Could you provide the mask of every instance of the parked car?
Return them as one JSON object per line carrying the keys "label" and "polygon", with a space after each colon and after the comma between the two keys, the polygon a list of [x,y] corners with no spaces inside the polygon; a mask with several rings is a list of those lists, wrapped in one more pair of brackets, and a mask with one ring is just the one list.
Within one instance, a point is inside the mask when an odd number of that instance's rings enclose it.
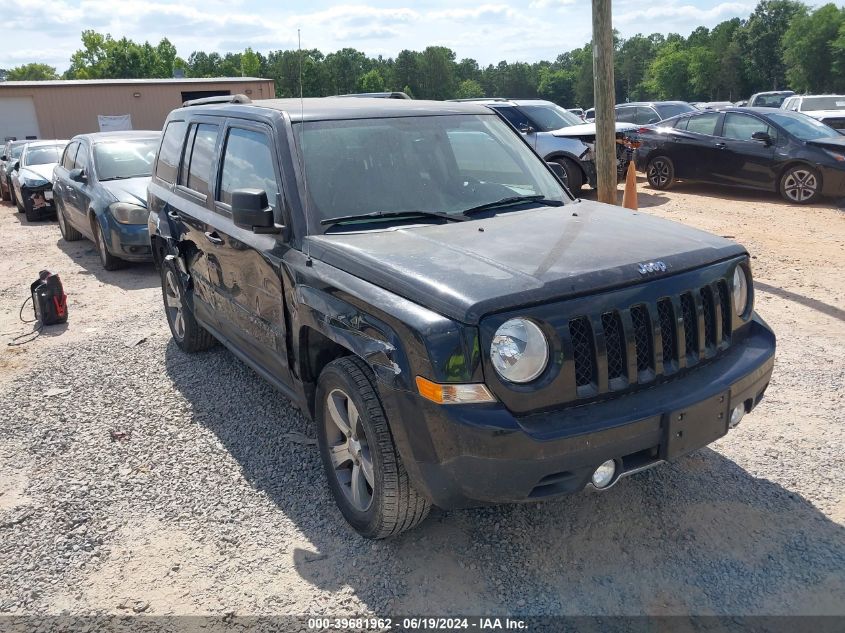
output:
{"label": "parked car", "polygon": [[22,140],[20,141],[7,141],[0,155],[0,196],[4,200],[11,200],[14,204],[13,189],[11,179],[15,164],[18,160],[25,144],[30,141]]}
{"label": "parked car", "polygon": [[673,118],[651,128],[640,130],[639,138],[641,143],[637,157],[637,168],[646,173],[649,184],[656,189],[668,189],[676,178],[779,192],[789,202],[804,204],[815,202],[821,195],[845,197],[845,138],[835,130],[803,114],[770,108],[733,108],[715,112],[698,112]]}
{"label": "parked car", "polygon": [[[595,123],[585,123],[575,115],[550,101],[540,100],[518,100],[499,98],[465,99],[459,101],[483,104],[500,114],[520,132],[539,155],[547,161],[560,164],[564,171],[564,182],[576,195],[585,183],[592,187],[596,187],[596,172],[594,151],[596,132]],[[636,131],[636,125],[617,124],[617,176],[620,180],[624,178],[628,165],[633,159],[634,148],[626,134]]]}
{"label": "parked car", "polygon": [[12,182],[14,200],[19,212],[25,213],[26,219],[31,222],[52,216],[55,212],[52,189],[52,171],[67,143],[67,140],[43,140],[41,141],[29,141],[23,147],[20,157],[13,165]]}
{"label": "parked car", "polygon": [[617,105],[615,109],[616,121],[638,125],[649,125],[686,112],[696,111],[695,107],[684,101],[664,101],[662,102],[636,102]]}
{"label": "parked car", "polygon": [[747,103],[747,107],[760,107],[779,108],[785,99],[795,94],[793,91],[787,90],[782,91],[770,91],[757,93],[751,96]]}
{"label": "parked car", "polygon": [[745,107],[748,105],[748,101],[746,100],[741,100],[736,102],[732,105],[734,105],[738,107]]}
{"label": "parked car", "polygon": [[168,116],[148,192],[152,251],[161,274],[164,311],[176,345],[189,354],[221,342],[311,417],[329,488],[343,516],[362,536],[378,538],[394,535],[422,522],[432,504],[445,508],[502,502],[535,501],[591,487],[606,489],[626,475],[675,459],[723,436],[759,403],[770,380],[775,350],[775,335],[755,313],[748,252],[735,242],[656,217],[572,197],[549,167],[503,119],[481,104],[350,99],[278,99],[232,104],[181,107]]}
{"label": "parked car", "polygon": [[595,108],[591,108],[586,110],[584,114],[584,118],[585,122],[589,122],[590,123],[595,122]]}
{"label": "parked car", "polygon": [[845,134],[845,95],[796,95],[786,99],[780,109],[801,112],[812,117]]}
{"label": "parked car", "polygon": [[566,110],[579,117],[583,122],[584,119],[584,110],[581,108],[570,108]]}
{"label": "parked car", "polygon": [[716,110],[728,107],[734,107],[734,103],[727,101],[716,101],[712,102],[701,102],[694,104],[697,109],[702,110]]}
{"label": "parked car", "polygon": [[128,263],[152,260],[147,225],[148,217],[146,192],[161,134],[157,131],[117,131],[77,135],[68,144],[59,163],[54,169],[54,194],[60,231],[66,241],[75,241],[86,237],[95,243],[103,266],[107,270],[117,270]]}

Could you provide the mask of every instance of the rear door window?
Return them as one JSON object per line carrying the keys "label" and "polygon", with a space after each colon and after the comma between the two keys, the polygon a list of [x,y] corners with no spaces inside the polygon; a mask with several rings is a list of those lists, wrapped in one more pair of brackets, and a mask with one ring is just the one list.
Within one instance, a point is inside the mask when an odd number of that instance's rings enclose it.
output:
{"label": "rear door window", "polygon": [[156,176],[165,181],[172,184],[176,182],[177,170],[182,152],[187,124],[185,121],[172,121],[168,123],[163,136],[156,167]]}
{"label": "rear door window", "polygon": [[231,205],[233,191],[246,188],[256,188],[264,190],[267,195],[268,202],[275,210],[280,189],[274,165],[272,145],[269,135],[260,131],[238,128],[231,128],[228,134],[222,160],[218,200],[226,205]]}
{"label": "rear door window", "polygon": [[703,113],[705,114],[691,116],[688,121],[686,128],[688,132],[711,136],[716,135],[716,127],[718,123],[720,115],[719,113]]}
{"label": "rear door window", "polygon": [[188,136],[189,141],[185,151],[179,178],[179,183],[200,194],[206,196],[210,193],[209,184],[214,153],[219,127],[218,125],[205,123],[191,124],[191,130]]}
{"label": "rear door window", "polygon": [[633,107],[619,107],[616,111],[616,120],[619,122],[634,123],[636,113],[636,109]]}

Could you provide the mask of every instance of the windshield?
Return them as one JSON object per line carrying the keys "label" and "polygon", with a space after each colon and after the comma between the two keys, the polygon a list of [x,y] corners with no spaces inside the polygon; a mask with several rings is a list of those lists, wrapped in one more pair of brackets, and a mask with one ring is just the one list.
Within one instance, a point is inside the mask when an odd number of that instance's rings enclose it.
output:
{"label": "windshield", "polygon": [[48,145],[46,146],[29,146],[25,152],[22,164],[29,166],[46,164],[57,163],[64,148],[64,145]]}
{"label": "windshield", "polygon": [[770,120],[777,124],[796,137],[801,140],[813,140],[822,138],[837,137],[841,137],[837,131],[830,127],[808,116],[800,114],[778,113],[774,113],[767,116]]}
{"label": "windshield", "polygon": [[687,112],[696,111],[696,108],[689,104],[654,104],[657,110],[662,119],[670,118]]}
{"label": "windshield", "polygon": [[551,131],[575,125],[580,125],[584,123],[578,116],[554,104],[546,105],[519,105],[519,107],[530,119],[536,123],[540,131]]}
{"label": "windshield", "polygon": [[154,138],[149,139],[138,139],[98,143],[94,145],[94,160],[97,176],[100,181],[138,177],[149,177],[152,173],[152,166],[159,141]]}
{"label": "windshield", "polygon": [[800,110],[805,111],[834,110],[845,110],[845,96],[827,96],[823,97],[807,97],[802,100]]}
{"label": "windshield", "polygon": [[438,212],[460,216],[465,210],[511,197],[538,195],[560,203],[569,200],[555,177],[511,128],[497,116],[490,114],[411,117],[308,122],[295,124],[309,195],[309,220],[315,229],[323,220],[365,213]]}
{"label": "windshield", "polygon": [[779,108],[782,104],[791,94],[781,94],[757,95],[753,101],[753,107],[766,107]]}

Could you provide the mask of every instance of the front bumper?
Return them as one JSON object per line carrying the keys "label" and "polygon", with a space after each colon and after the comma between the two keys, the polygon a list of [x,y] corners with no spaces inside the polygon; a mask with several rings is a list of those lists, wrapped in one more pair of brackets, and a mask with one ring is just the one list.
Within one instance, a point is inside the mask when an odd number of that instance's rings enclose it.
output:
{"label": "front bumper", "polygon": [[414,393],[393,389],[384,383],[378,383],[395,440],[414,485],[436,505],[449,509],[483,504],[528,501],[581,490],[587,485],[594,470],[606,460],[616,460],[617,472],[615,479],[695,450],[727,434],[730,411],[741,403],[749,413],[760,401],[768,385],[774,364],[775,335],[756,314],[743,341],[710,363],[666,383],[609,400],[516,418],[501,404],[439,406]]}
{"label": "front bumper", "polygon": [[123,260],[135,262],[151,262],[153,259],[150,244],[148,225],[121,224],[109,215],[108,220],[110,241],[109,248],[111,254]]}
{"label": "front bumper", "polygon": [[828,167],[820,166],[822,182],[822,195],[829,197],[837,198],[845,196],[845,170],[834,167]]}

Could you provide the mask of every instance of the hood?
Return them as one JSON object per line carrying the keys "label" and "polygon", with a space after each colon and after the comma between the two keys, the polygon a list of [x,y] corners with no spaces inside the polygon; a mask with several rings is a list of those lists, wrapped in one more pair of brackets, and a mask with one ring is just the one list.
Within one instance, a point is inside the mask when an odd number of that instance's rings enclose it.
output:
{"label": "hood", "polygon": [[819,139],[815,139],[806,141],[808,145],[823,147],[829,147],[841,151],[845,148],[845,136],[841,135],[839,136]]}
{"label": "hood", "polygon": [[737,243],[673,222],[592,201],[580,201],[563,206],[505,212],[487,219],[441,225],[425,225],[352,233],[308,236],[312,256],[446,316],[468,324],[477,324],[485,314],[596,292],[628,284],[646,281],[637,268],[640,263],[661,260],[668,266],[669,275],[746,253]]}
{"label": "hood", "polygon": [[52,181],[53,170],[57,163],[47,163],[49,164],[30,165],[21,167],[20,174],[23,177],[28,177],[34,179],[39,178],[49,182]]}
{"label": "hood", "polygon": [[803,114],[810,116],[817,119],[828,118],[845,118],[845,110],[819,110],[815,111],[802,111]]}
{"label": "hood", "polygon": [[152,177],[130,178],[132,179],[100,181],[102,187],[112,194],[117,202],[124,202],[147,207],[147,186]]}
{"label": "hood", "polygon": [[[551,134],[558,137],[568,137],[595,136],[596,132],[596,123],[585,123],[567,127],[552,131]],[[617,123],[615,124],[617,132],[624,132],[637,130],[638,126],[628,123]]]}

